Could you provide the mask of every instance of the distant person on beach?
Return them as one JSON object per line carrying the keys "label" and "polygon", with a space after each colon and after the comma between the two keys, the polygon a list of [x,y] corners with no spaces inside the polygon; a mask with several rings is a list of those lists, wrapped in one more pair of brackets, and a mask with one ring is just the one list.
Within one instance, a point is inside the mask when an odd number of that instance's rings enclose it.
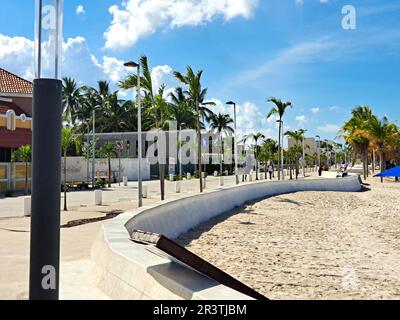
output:
{"label": "distant person on beach", "polygon": [[270,162],[268,167],[268,171],[270,180],[272,180],[273,176],[274,168],[272,162]]}
{"label": "distant person on beach", "polygon": [[318,171],[320,177],[321,175],[322,177],[323,165],[322,164],[321,164]]}

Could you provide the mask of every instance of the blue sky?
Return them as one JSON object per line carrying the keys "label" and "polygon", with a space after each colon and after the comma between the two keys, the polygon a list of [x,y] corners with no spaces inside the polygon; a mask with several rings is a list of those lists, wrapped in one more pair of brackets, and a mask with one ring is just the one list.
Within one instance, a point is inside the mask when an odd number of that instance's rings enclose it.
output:
{"label": "blue sky", "polygon": [[[285,121],[289,129],[307,128],[310,136],[318,134],[325,138],[334,138],[338,128],[348,116],[351,108],[361,104],[369,104],[379,116],[387,115],[394,120],[400,120],[400,89],[400,2],[395,0],[212,0],[129,0],[124,8],[122,0],[67,0],[64,5],[64,58],[63,75],[75,77],[79,82],[94,85],[97,80],[108,79],[114,84],[127,74],[121,65],[122,61],[136,59],[142,54],[148,55],[157,85],[165,82],[169,88],[177,85],[171,74],[172,70],[184,71],[186,64],[204,70],[204,84],[209,90],[208,97],[218,103],[215,111],[232,112],[221,103],[233,99],[240,105],[239,126],[242,133],[261,131],[276,139],[275,123],[264,118],[271,106],[265,100],[273,96],[292,101],[295,108],[288,111]],[[27,78],[32,78],[33,52],[34,1],[20,0],[16,1],[0,1],[0,66]],[[342,7],[348,4],[355,6],[357,21],[356,30],[343,30],[342,25]]]}

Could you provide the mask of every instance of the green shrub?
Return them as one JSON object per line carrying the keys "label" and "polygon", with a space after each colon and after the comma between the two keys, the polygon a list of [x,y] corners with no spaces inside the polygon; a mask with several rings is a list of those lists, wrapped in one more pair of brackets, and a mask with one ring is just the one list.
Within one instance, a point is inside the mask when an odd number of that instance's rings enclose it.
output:
{"label": "green shrub", "polygon": [[105,181],[100,179],[101,180],[97,180],[95,183],[95,187],[96,189],[100,189],[105,188],[106,184],[106,182]]}

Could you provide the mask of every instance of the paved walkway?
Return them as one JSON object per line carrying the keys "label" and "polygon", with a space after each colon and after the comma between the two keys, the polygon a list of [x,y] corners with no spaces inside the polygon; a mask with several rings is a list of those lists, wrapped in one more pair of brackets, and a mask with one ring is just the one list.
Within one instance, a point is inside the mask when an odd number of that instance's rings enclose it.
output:
{"label": "paved walkway", "polygon": [[[23,299],[28,297],[29,259],[30,218],[23,217],[23,197],[0,199],[0,299]],[[62,299],[108,299],[92,282],[90,253],[93,242],[98,233],[103,222],[100,221],[70,228],[61,228],[61,269],[65,271],[60,275],[60,295]],[[75,220],[93,218],[101,218],[112,212],[126,212],[137,207],[137,183],[132,182],[126,187],[115,185],[103,192],[103,206],[93,206],[93,192],[72,192],[68,193],[69,212],[62,212],[61,217],[62,224]],[[144,199],[144,205],[149,205],[160,201],[159,192],[159,181],[149,181],[144,183],[148,188],[149,198]],[[196,178],[189,181],[182,181],[182,194],[198,193],[199,182]],[[219,177],[208,177],[205,193],[219,187]],[[174,183],[166,181],[166,200],[176,195],[174,191]],[[225,177],[225,186],[235,185],[235,176]]]}
{"label": "paved walkway", "polygon": [[[120,202],[133,201],[137,202],[137,182],[129,182],[127,187],[121,186],[117,184],[113,184],[112,188],[107,188],[103,190],[103,204],[114,204]],[[24,196],[18,196],[20,197],[0,198],[0,218],[17,217],[22,217],[23,215]],[[67,192],[67,204],[69,210],[75,210],[93,205],[94,200],[94,196],[92,191]],[[181,181],[181,189],[182,193],[188,193],[197,192],[199,189],[199,179],[193,179],[189,180]],[[160,196],[160,186],[158,180],[153,180],[151,181],[145,181],[143,185],[147,186],[149,199],[152,199]],[[208,176],[206,180],[206,190],[211,189],[218,188],[220,182],[219,177]],[[174,183],[167,181],[165,182],[166,192],[166,196],[174,194]],[[235,176],[224,176],[224,182],[225,186],[234,185],[235,181]],[[62,192],[61,197],[61,208],[63,207],[64,195]],[[255,173],[253,176],[253,182],[255,179]]]}

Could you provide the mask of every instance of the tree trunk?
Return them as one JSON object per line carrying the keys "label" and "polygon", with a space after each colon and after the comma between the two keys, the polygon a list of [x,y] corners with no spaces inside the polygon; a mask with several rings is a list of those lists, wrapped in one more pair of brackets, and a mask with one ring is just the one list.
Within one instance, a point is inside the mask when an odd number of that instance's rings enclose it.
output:
{"label": "tree trunk", "polygon": [[256,181],[260,180],[259,179],[258,174],[258,168],[257,153],[257,145],[256,143],[255,158],[255,163],[256,177]]}
{"label": "tree trunk", "polygon": [[281,180],[281,122],[279,122],[279,130],[278,147],[278,180]]}
{"label": "tree trunk", "polygon": [[364,180],[368,179],[367,178],[368,172],[367,174],[368,168],[367,152],[368,152],[366,147],[364,147],[363,154],[363,166]]}
{"label": "tree trunk", "polygon": [[25,195],[28,195],[28,164],[29,163],[25,162]]}
{"label": "tree trunk", "polygon": [[66,183],[66,171],[67,173],[66,166],[66,153],[64,153],[64,211],[67,211],[67,192],[66,188],[67,190]]}
{"label": "tree trunk", "polygon": [[111,159],[112,158],[108,157],[108,187],[111,188]]}
{"label": "tree trunk", "polygon": [[220,175],[222,178],[223,174],[223,153],[224,155],[223,149],[222,134],[221,132],[220,134],[220,141],[221,145],[220,164]]}
{"label": "tree trunk", "polygon": [[165,179],[164,164],[159,163],[159,172],[160,184],[161,200],[164,201],[165,199]]}
{"label": "tree trunk", "polygon": [[[385,158],[384,153],[381,147],[380,152],[380,165],[381,173],[385,171]],[[383,183],[383,177],[381,177],[381,183]]]}
{"label": "tree trunk", "polygon": [[373,155],[372,153],[372,173],[375,174],[376,158],[376,153],[374,148],[372,151]]}
{"label": "tree trunk", "polygon": [[269,179],[268,178],[267,173],[268,169],[267,164],[268,166],[267,162],[265,162],[264,169],[265,173],[264,171],[265,180]]}

